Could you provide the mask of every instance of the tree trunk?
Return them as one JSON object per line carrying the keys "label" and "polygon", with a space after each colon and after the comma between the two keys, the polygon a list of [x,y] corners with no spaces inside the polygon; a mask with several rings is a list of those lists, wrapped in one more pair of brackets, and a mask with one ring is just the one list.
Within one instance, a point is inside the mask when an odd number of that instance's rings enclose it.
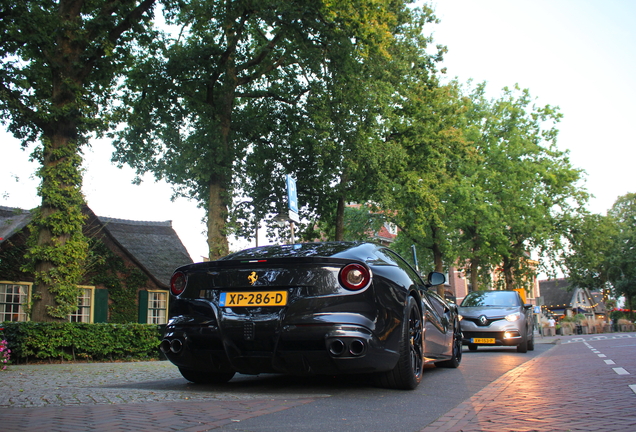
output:
{"label": "tree trunk", "polygon": [[477,259],[471,259],[470,262],[470,285],[471,283],[470,291],[475,291],[479,290],[478,282],[479,278],[479,263]]}
{"label": "tree trunk", "polygon": [[87,248],[82,235],[83,220],[82,207],[84,203],[81,191],[82,178],[80,169],[81,161],[76,144],[76,133],[75,122],[69,120],[51,139],[43,138],[43,154],[40,191],[42,202],[33,222],[35,245],[38,251],[34,255],[35,283],[31,319],[38,322],[51,321],[65,321],[68,314],[77,306],[77,286],[81,281]]}
{"label": "tree trunk", "polygon": [[505,290],[512,290],[515,288],[514,277],[513,273],[515,260],[505,257],[504,256],[503,263],[503,270],[505,285]]}
{"label": "tree trunk", "polygon": [[209,260],[216,260],[228,254],[229,252],[229,243],[225,232],[226,226],[227,206],[224,199],[225,191],[219,180],[210,182],[209,187],[209,209],[207,219],[209,255]]}

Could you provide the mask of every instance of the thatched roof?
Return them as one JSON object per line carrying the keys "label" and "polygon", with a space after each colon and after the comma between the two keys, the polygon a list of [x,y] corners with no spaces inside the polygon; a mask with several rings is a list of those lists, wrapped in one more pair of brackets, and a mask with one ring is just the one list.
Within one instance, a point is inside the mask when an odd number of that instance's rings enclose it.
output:
{"label": "thatched roof", "polygon": [[[176,267],[193,262],[186,249],[173,228],[171,221],[138,221],[118,219],[97,216],[97,220],[103,227],[105,233],[127,253],[129,257],[161,287],[168,288],[171,275]],[[26,210],[0,206],[0,244],[25,228],[32,219],[32,214]],[[87,213],[92,214],[91,209],[85,208]]]}
{"label": "thatched roof", "polygon": [[178,266],[189,264],[193,262],[186,249],[172,227],[172,221],[155,222],[149,221],[136,221],[110,218],[98,216],[99,221],[103,224],[105,229],[112,237],[125,250],[144,268],[145,268],[160,285],[168,287],[172,273]]}
{"label": "thatched roof", "polygon": [[543,298],[543,302],[545,306],[559,308],[571,307],[574,290],[575,287],[571,286],[567,279],[553,279],[551,280],[545,280],[539,281],[540,294]]}
{"label": "thatched roof", "polygon": [[23,229],[31,221],[32,217],[30,211],[15,208],[0,206],[0,244],[2,243]]}

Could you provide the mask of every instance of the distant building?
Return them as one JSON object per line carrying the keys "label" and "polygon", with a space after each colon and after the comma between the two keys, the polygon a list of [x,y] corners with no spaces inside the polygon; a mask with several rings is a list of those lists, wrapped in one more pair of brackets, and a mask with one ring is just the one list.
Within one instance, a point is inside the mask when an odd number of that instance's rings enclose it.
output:
{"label": "distant building", "polygon": [[539,280],[540,291],[543,302],[542,307],[544,314],[552,315],[559,317],[572,316],[578,314],[583,314],[592,318],[605,318],[607,313],[605,305],[600,292],[593,292],[587,289],[575,287],[566,278]]}
{"label": "distant building", "polygon": [[[92,254],[102,254],[112,262],[116,261],[122,264],[110,273],[111,286],[98,274],[96,268],[87,268],[85,279],[78,285],[82,289],[77,312],[69,316],[69,321],[84,322],[114,322],[131,321],[132,314],[135,322],[161,324],[166,323],[169,298],[169,282],[174,269],[181,265],[192,263],[190,256],[174,230],[171,221],[152,222],[117,219],[97,216],[86,206],[83,211],[88,216],[83,233],[104,247],[95,249]],[[28,235],[28,225],[32,219],[30,211],[0,206],[0,321],[25,321],[29,319],[26,312],[26,307],[31,297],[34,280],[33,275],[22,272],[20,268],[24,262],[25,243]],[[132,295],[128,294],[130,304],[122,304],[116,300],[116,294],[122,290],[137,290]]]}

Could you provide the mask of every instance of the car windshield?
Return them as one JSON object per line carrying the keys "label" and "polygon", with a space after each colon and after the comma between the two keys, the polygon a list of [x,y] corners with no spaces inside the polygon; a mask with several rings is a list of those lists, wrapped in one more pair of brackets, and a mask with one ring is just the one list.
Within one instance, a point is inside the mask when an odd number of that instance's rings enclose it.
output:
{"label": "car windshield", "polygon": [[501,291],[484,291],[482,292],[473,292],[466,296],[462,302],[460,307],[499,306],[510,307],[521,306],[517,292]]}

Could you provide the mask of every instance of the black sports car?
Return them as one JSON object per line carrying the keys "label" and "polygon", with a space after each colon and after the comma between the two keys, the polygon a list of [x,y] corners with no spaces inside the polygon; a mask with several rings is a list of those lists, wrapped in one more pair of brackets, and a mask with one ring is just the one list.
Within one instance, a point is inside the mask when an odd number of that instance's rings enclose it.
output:
{"label": "black sports car", "polygon": [[458,367],[462,354],[462,339],[456,305],[447,302],[428,287],[446,282],[443,273],[430,273],[426,284],[411,266],[392,250],[371,243],[353,242],[326,242],[260,247],[234,253],[217,261],[191,264],[177,268],[171,279],[170,317],[160,348],[186,379],[198,383],[227,382],[238,372],[243,374],[276,373],[301,374],[368,374],[380,386],[413,390],[420,382],[424,364],[433,362],[442,367]]}

